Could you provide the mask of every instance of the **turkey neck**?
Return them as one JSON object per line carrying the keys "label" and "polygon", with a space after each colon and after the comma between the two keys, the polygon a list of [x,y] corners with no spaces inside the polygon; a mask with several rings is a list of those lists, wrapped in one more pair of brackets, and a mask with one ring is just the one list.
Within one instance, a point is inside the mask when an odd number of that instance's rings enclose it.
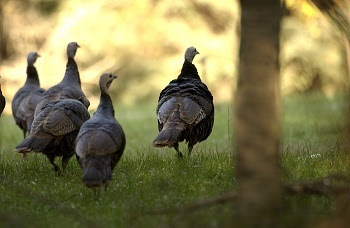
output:
{"label": "turkey neck", "polygon": [[65,75],[62,81],[62,83],[64,83],[68,85],[72,85],[74,86],[79,85],[77,86],[81,87],[81,83],[78,67],[74,59],[75,58],[68,57],[68,61],[66,65],[66,70]]}
{"label": "turkey neck", "polygon": [[183,78],[191,78],[200,80],[200,78],[199,76],[196,68],[195,65],[190,62],[186,60],[185,60],[182,67],[180,75],[179,74],[178,79]]}
{"label": "turkey neck", "polygon": [[111,98],[109,94],[102,92],[100,98],[100,102],[96,112],[96,114],[101,115],[99,114],[106,115],[110,116],[114,118],[114,110]]}
{"label": "turkey neck", "polygon": [[32,65],[28,65],[27,68],[27,72],[26,70],[27,76],[27,78],[25,83],[26,85],[29,84],[40,86],[40,83],[38,75],[36,68]]}

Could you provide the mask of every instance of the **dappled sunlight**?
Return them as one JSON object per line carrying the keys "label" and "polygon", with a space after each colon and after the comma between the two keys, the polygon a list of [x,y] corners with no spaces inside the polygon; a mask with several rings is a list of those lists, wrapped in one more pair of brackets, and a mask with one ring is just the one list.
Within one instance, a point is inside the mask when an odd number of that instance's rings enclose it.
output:
{"label": "dappled sunlight", "polygon": [[[77,41],[81,47],[76,56],[84,91],[91,102],[91,108],[95,109],[99,100],[97,82],[100,75],[104,72],[112,72],[120,77],[111,89],[113,97],[117,97],[118,102],[129,104],[142,101],[157,101],[160,90],[179,74],[183,61],[184,52],[187,47],[195,46],[201,54],[195,58],[194,62],[202,79],[213,93],[215,103],[227,102],[231,100],[236,86],[236,81],[240,33],[240,10],[237,2],[228,0],[216,2],[206,0],[176,1],[164,0],[106,1],[83,0],[59,1],[40,1],[26,0],[24,4],[18,4],[19,0],[3,2],[5,32],[8,32],[8,45],[9,57],[0,63],[0,74],[2,78],[2,88],[7,100],[6,113],[10,113],[13,95],[24,82],[26,78],[26,57],[29,51],[37,51],[42,56],[36,63],[42,86],[47,89],[60,81],[64,75],[66,62],[65,51],[68,42]],[[282,23],[281,52],[282,95],[308,91],[314,88],[319,89],[330,97],[338,91],[342,91],[347,80],[343,45],[339,38],[339,32],[312,4],[304,0],[287,0],[286,3],[292,15],[286,15]]]}
{"label": "dappled sunlight", "polygon": [[286,6],[289,8],[296,9],[303,19],[307,19],[314,18],[322,16],[321,15],[318,9],[313,6],[309,1],[305,0],[285,0]]}
{"label": "dappled sunlight", "polygon": [[325,18],[317,19],[310,19],[308,23],[303,23],[299,18],[293,17],[286,17],[283,21],[283,30],[281,42],[281,50],[280,55],[281,63],[282,81],[281,85],[283,94],[289,94],[297,92],[302,92],[314,90],[320,90],[329,96],[334,96],[337,91],[345,91],[345,87],[347,80],[345,61],[343,56],[344,48],[337,37],[334,29],[330,23]]}
{"label": "dappled sunlight", "polygon": [[[15,92],[25,81],[26,55],[29,50],[36,50],[43,56],[36,63],[42,86],[47,88],[57,83],[62,79],[65,69],[65,49],[68,42],[77,41],[81,47],[78,51],[76,58],[78,64],[84,91],[92,102],[91,107],[96,107],[98,99],[92,98],[97,94],[90,90],[91,86],[97,85],[97,80],[101,73],[107,71],[113,72],[120,76],[117,83],[121,85],[116,88],[121,88],[122,94],[117,92],[119,100],[125,103],[132,103],[151,94],[155,95],[171,80],[177,77],[182,66],[184,52],[186,48],[193,45],[202,53],[196,58],[195,63],[201,75],[205,75],[204,80],[213,91],[218,90],[216,101],[229,101],[232,91],[229,87],[221,90],[219,83],[224,76],[227,85],[232,85],[235,68],[233,64],[236,60],[237,38],[233,36],[237,21],[237,4],[231,1],[225,1],[230,7],[208,1],[197,3],[182,1],[157,1],[120,1],[116,2],[104,1],[84,1],[64,1],[59,5],[58,10],[48,17],[41,15],[33,9],[29,11],[36,16],[35,24],[21,32],[23,36],[38,36],[34,34],[28,34],[27,29],[41,30],[40,22],[47,19],[53,21],[52,25],[45,33],[44,42],[39,45],[29,42],[20,49],[15,48],[18,53],[11,59],[1,64],[0,74],[4,76],[3,89],[8,101],[12,98]],[[224,22],[229,24],[218,31],[214,29],[204,20],[201,10],[208,9],[213,6],[214,19],[224,16],[232,20]],[[19,42],[12,34],[23,29],[19,27],[10,27],[10,42]],[[12,7],[14,3],[9,2],[5,4],[5,9]],[[8,113],[11,108],[8,104],[6,111]],[[136,82],[128,84],[124,80]],[[18,8],[17,14],[19,11],[28,12]],[[19,21],[26,19],[18,17]]]}

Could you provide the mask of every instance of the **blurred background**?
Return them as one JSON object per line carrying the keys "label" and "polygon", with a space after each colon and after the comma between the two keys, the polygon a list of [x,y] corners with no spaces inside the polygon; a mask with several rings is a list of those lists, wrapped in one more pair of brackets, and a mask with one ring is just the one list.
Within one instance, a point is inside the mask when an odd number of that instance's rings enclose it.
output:
{"label": "blurred background", "polygon": [[[10,114],[13,95],[23,84],[26,78],[26,57],[29,51],[36,51],[42,56],[36,63],[42,87],[48,88],[62,80],[65,71],[66,57],[65,53],[67,42],[76,41],[81,46],[76,57],[84,90],[92,104],[90,108],[95,109],[97,105],[99,92],[97,84],[99,76],[104,72],[114,72],[120,77],[115,85],[111,87],[115,101],[128,104],[147,101],[157,102],[159,93],[172,79],[176,78],[182,67],[184,51],[190,46],[195,46],[201,53],[193,60],[202,79],[213,93],[215,103],[227,103],[234,99],[240,36],[240,8],[237,1],[233,0],[212,1],[208,0],[135,0],[131,1],[120,0],[0,0],[0,70],[2,89],[7,101],[5,113]],[[287,7],[282,24],[281,47],[281,78],[283,95],[318,91],[331,98],[338,92],[345,91],[349,81],[347,56],[345,40],[335,26],[307,0],[286,0]],[[344,3],[342,9],[346,15],[350,15],[350,3]]]}

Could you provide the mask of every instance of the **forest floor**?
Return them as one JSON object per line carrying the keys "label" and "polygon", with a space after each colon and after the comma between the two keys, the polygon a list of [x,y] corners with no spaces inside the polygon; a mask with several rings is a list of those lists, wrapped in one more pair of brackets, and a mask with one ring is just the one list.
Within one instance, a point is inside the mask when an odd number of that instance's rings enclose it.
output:
{"label": "forest floor", "polygon": [[[28,160],[22,161],[21,156],[12,150],[22,139],[22,134],[11,116],[3,115],[0,119],[0,226],[16,226],[43,227],[49,225],[53,227],[100,227],[146,227],[183,226],[226,227],[234,223],[234,200],[228,202],[183,213],[151,213],[155,210],[178,207],[191,204],[199,200],[212,198],[225,193],[233,192],[235,188],[234,170],[235,158],[232,142],[234,125],[232,117],[233,110],[229,104],[216,105],[215,122],[212,134],[206,141],[196,145],[191,156],[178,159],[174,150],[169,148],[159,149],[150,146],[157,133],[157,121],[155,113],[155,103],[129,106],[115,105],[116,117],[124,129],[127,140],[126,148],[123,156],[113,172],[113,180],[106,192],[102,191],[98,197],[81,183],[81,170],[74,157],[70,160],[66,173],[62,176],[56,175],[46,157],[40,154],[30,154]],[[283,98],[282,122],[283,127],[281,165],[282,178],[286,182],[315,179],[335,173],[350,173],[350,158],[349,149],[342,134],[345,123],[345,115],[347,110],[346,97],[340,95],[330,99],[318,94],[296,95]],[[286,227],[292,227],[310,224],[333,215],[335,204],[331,198],[318,196],[283,196],[283,220]],[[186,148],[182,143],[180,149],[186,153]]]}

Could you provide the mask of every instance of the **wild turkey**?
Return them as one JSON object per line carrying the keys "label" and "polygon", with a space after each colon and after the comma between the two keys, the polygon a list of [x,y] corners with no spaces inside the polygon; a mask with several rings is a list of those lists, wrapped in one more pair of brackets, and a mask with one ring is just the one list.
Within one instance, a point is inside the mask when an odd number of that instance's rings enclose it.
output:
{"label": "wild turkey", "polygon": [[160,94],[156,113],[158,117],[158,128],[160,132],[153,142],[153,146],[158,147],[173,147],[177,152],[177,157],[182,157],[182,154],[179,150],[179,143],[185,140],[188,144],[188,153],[190,154],[195,144],[204,140],[207,139],[211,132],[214,122],[214,111],[213,98],[211,93],[208,89],[206,85],[202,83],[196,68],[192,63],[195,55],[200,53],[193,47],[189,47],[185,53],[185,60],[180,74],[177,79],[173,80],[162,90]]}
{"label": "wild turkey", "polygon": [[100,102],[96,112],[92,118],[83,124],[77,137],[76,144],[76,156],[79,163],[83,170],[83,176],[82,180],[85,185],[92,188],[97,187],[105,187],[106,189],[112,178],[112,172],[123,153],[126,142],[124,133],[122,127],[116,120],[114,116],[114,110],[111,98],[108,93],[108,90],[113,80],[118,77],[105,73],[100,77],[99,84],[101,92]]}
{"label": "wild turkey", "polygon": [[64,99],[62,100],[50,101],[43,106],[38,112],[33,121],[30,135],[16,147],[15,151],[22,153],[37,152],[45,154],[54,168],[56,172],[60,172],[59,167],[54,162],[55,157],[62,156],[62,167],[64,172],[69,159],[75,154],[74,147],[74,143],[80,128],[86,120],[90,118],[89,114],[85,106],[79,101],[72,99]]}
{"label": "wild turkey", "polygon": [[16,123],[23,131],[23,136],[25,139],[27,131],[30,134],[31,125],[33,121],[34,117],[34,111],[42,96],[45,91],[44,89],[40,88],[40,83],[37,71],[34,65],[37,59],[40,55],[36,52],[30,52],[27,57],[27,63],[28,63],[26,72],[27,74],[27,78],[24,86],[19,89],[16,93],[12,101],[12,113]]}
{"label": "wild turkey", "polygon": [[[6,103],[5,98],[2,94],[1,86],[1,82],[0,85],[0,117],[5,107]],[[1,75],[0,77],[1,79]]]}
{"label": "wild turkey", "polygon": [[64,77],[60,83],[48,89],[43,95],[41,100],[37,106],[35,113],[35,117],[38,113],[38,110],[40,110],[50,101],[58,100],[63,99],[73,99],[77,100],[81,102],[88,108],[90,104],[86,97],[81,88],[81,82],[77,64],[74,59],[78,48],[81,47],[75,42],[70,42],[67,47],[67,55],[68,61],[66,65],[66,71]]}
{"label": "wild turkey", "polygon": [[87,109],[89,102],[81,89],[81,83],[77,65],[74,59],[77,50],[80,46],[75,42],[70,42],[67,47],[67,54],[68,60],[65,75],[61,82],[47,90],[43,95],[41,100],[35,110],[34,120],[31,127],[32,128],[29,136],[16,147],[15,151],[21,153],[36,152],[40,152],[46,155],[51,163],[54,167],[56,172],[60,171],[59,167],[54,162],[55,157],[62,156],[62,167],[64,171],[69,159],[75,154],[74,147],[74,143],[79,130],[82,124],[90,117]]}

